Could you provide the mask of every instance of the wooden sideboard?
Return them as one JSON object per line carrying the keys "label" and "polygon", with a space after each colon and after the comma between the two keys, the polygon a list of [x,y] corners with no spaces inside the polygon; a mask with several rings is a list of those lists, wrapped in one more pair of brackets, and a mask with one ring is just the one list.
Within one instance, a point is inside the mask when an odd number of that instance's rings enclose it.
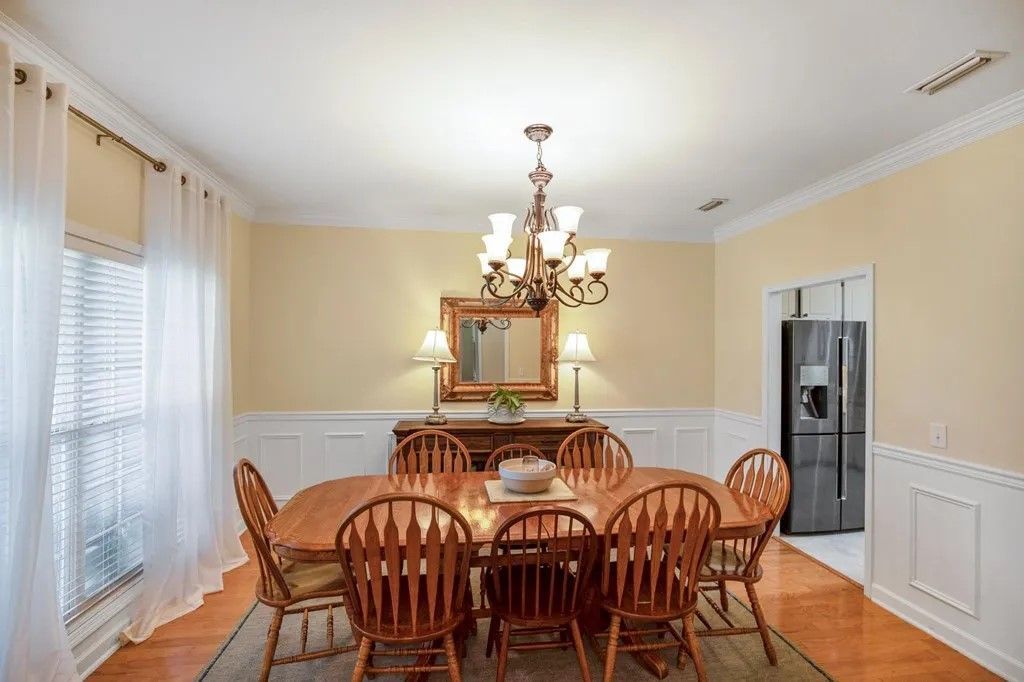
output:
{"label": "wooden sideboard", "polygon": [[582,428],[608,428],[605,424],[594,420],[578,423],[570,423],[561,418],[528,419],[524,422],[516,425],[493,424],[485,419],[451,419],[447,424],[434,426],[415,420],[399,421],[392,430],[398,441],[418,431],[436,429],[450,433],[466,445],[471,455],[475,469],[481,469],[494,449],[513,442],[534,445],[553,460],[560,445],[569,435]]}

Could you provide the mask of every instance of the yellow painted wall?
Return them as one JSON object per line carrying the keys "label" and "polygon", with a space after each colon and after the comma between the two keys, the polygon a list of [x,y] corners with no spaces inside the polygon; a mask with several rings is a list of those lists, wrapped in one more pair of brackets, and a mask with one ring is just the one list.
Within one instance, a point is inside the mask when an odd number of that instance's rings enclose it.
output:
{"label": "yellow painted wall", "polygon": [[[1017,434],[1010,428],[1024,412],[1024,226],[1024,126],[1018,126],[716,245],[715,265],[715,407],[760,415],[762,365],[761,312],[763,286],[875,262],[875,440],[1023,472],[1024,459]],[[927,439],[929,422],[948,424],[948,450],[931,449]]]}
{"label": "yellow painted wall", "polygon": [[[482,249],[478,234],[253,224],[252,231],[250,348],[251,380],[249,396],[238,400],[253,410],[415,410],[429,407],[432,376],[428,366],[410,359],[426,330],[438,325],[440,296],[479,294],[479,266],[474,254]],[[580,235],[586,245],[612,247],[607,280],[613,291],[607,301],[593,308],[561,311],[560,337],[577,328],[588,330],[591,346],[600,361],[587,366],[582,373],[583,407],[708,407],[713,400],[713,245],[588,239]],[[559,403],[533,402],[539,408],[568,407],[572,400],[571,369],[562,367]],[[470,409],[472,404],[449,403],[447,409]]]}
{"label": "yellow painted wall", "polygon": [[107,140],[96,146],[96,131],[69,114],[68,139],[68,181],[66,214],[68,219],[141,244],[141,224],[143,181],[143,160],[117,144]]}

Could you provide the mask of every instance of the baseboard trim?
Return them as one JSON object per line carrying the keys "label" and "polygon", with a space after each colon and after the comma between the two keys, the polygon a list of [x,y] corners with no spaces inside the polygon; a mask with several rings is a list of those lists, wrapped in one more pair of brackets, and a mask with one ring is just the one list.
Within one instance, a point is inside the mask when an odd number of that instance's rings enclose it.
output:
{"label": "baseboard trim", "polygon": [[875,582],[872,586],[872,601],[891,613],[932,636],[991,671],[1010,680],[1018,682],[1024,680],[1024,663],[997,649],[959,628],[938,618]]}

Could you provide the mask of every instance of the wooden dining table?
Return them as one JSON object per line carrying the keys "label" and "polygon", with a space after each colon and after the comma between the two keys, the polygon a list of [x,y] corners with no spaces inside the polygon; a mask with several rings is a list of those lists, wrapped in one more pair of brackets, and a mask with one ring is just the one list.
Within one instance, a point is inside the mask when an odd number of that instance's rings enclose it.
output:
{"label": "wooden dining table", "polygon": [[[610,515],[623,500],[647,485],[676,481],[700,485],[719,503],[721,514],[718,538],[726,539],[754,537],[763,533],[772,514],[765,504],[703,475],[669,468],[637,467],[629,469],[562,469],[558,474],[579,499],[568,501],[491,503],[483,482],[499,478],[498,472],[366,475],[326,481],[299,491],[283,506],[266,527],[265,535],[273,550],[282,557],[305,562],[333,562],[339,560],[335,547],[335,536],[342,521],[357,507],[375,497],[387,493],[421,493],[439,498],[458,510],[469,521],[474,551],[488,545],[503,522],[521,511],[539,506],[558,505],[575,510],[587,516],[600,536]],[[660,658],[646,654],[641,662],[659,677],[667,676],[667,668]],[[401,511],[396,508],[396,522],[402,527]]]}

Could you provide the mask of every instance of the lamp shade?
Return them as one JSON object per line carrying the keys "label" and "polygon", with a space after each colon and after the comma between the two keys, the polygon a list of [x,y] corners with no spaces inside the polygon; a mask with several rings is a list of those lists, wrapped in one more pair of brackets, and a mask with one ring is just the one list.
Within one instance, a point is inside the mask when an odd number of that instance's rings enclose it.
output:
{"label": "lamp shade", "polygon": [[496,213],[488,215],[488,218],[491,223],[493,234],[505,237],[510,237],[516,217],[514,214],[506,213]]}
{"label": "lamp shade", "polygon": [[586,333],[580,331],[576,331],[568,334],[562,353],[558,358],[558,362],[569,362],[573,363],[586,362],[592,362],[596,360],[590,349]]}
{"label": "lamp shade", "polygon": [[414,360],[439,363],[452,363],[456,361],[449,348],[444,332],[438,329],[434,329],[427,332],[422,344],[420,348],[413,357]]}
{"label": "lamp shade", "polygon": [[582,208],[575,206],[560,206],[553,209],[553,213],[558,229],[558,230],[573,234],[577,234],[579,220],[583,212]]}

